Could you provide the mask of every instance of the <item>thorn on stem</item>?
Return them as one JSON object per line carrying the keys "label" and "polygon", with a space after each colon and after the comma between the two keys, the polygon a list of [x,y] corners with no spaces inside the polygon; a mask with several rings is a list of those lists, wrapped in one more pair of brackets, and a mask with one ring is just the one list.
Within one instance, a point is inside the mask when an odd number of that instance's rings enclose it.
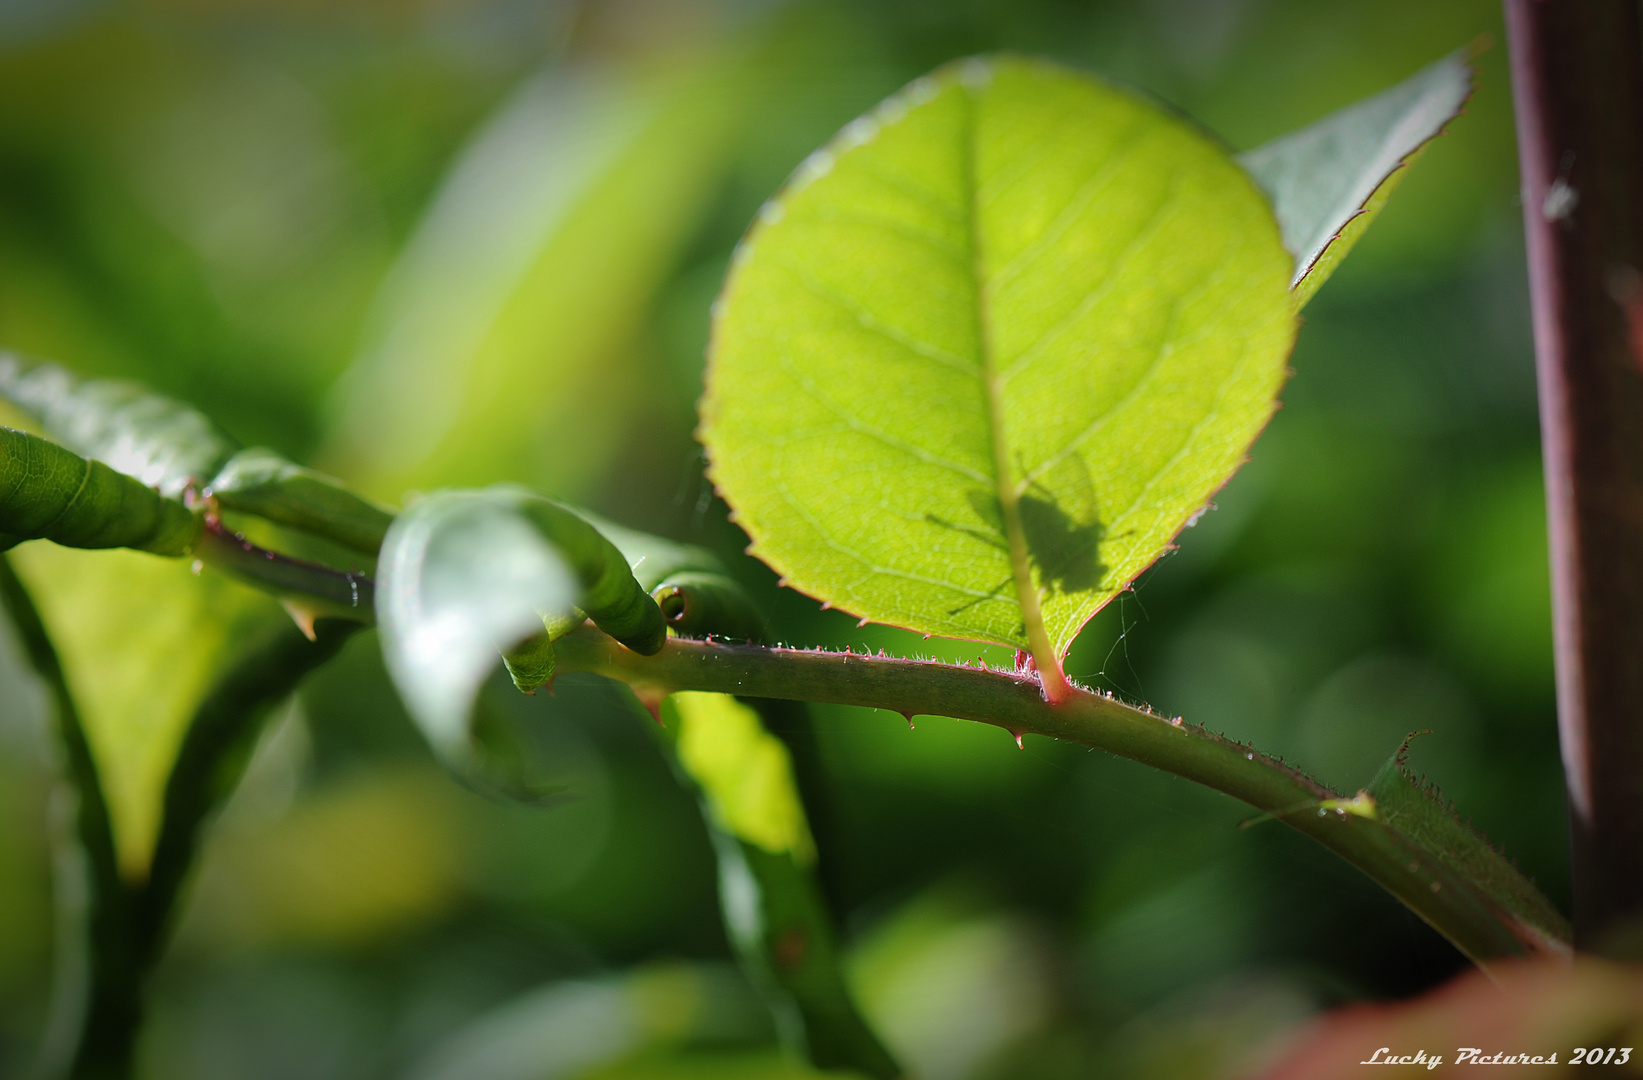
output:
{"label": "thorn on stem", "polygon": [[291,600],[282,600],[281,604],[293,620],[298,628],[309,641],[317,641],[314,625],[317,614],[314,610]]}
{"label": "thorn on stem", "polygon": [[665,728],[665,724],[660,713],[660,707],[667,694],[650,689],[642,690],[635,689],[635,695],[640,703],[657,723]]}

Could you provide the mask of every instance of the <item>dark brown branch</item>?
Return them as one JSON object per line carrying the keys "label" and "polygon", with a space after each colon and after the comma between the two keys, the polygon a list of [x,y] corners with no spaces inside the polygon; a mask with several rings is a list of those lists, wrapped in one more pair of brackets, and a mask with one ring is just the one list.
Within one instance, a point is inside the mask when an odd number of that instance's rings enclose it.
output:
{"label": "dark brown branch", "polygon": [[1628,315],[1643,326],[1639,271],[1643,271],[1643,57],[1637,0],[1505,0],[1512,64],[1541,405],[1551,554],[1559,720],[1571,818],[1576,943],[1583,948],[1616,952],[1618,936],[1643,913],[1643,358],[1632,347]]}

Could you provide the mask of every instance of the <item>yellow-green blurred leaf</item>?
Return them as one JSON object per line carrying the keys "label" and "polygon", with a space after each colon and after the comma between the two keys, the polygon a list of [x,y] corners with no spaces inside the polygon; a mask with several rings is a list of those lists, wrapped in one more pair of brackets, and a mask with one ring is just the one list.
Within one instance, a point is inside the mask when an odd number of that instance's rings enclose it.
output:
{"label": "yellow-green blurred leaf", "polygon": [[16,549],[13,559],[60,654],[106,794],[122,871],[134,880],[145,877],[158,826],[160,803],[171,765],[193,711],[217,674],[261,619],[285,619],[273,600],[219,576],[192,574],[188,563],[124,550],[85,552],[32,542]]}
{"label": "yellow-green blurred leaf", "polygon": [[181,935],[192,947],[227,949],[278,943],[337,944],[368,940],[434,919],[457,899],[464,841],[461,793],[445,776],[427,768],[371,771],[312,793],[275,817],[227,816],[204,855],[200,877]]}
{"label": "yellow-green blurred leaf", "polygon": [[327,464],[372,492],[395,499],[407,488],[521,479],[564,493],[596,472],[622,440],[634,401],[645,391],[626,349],[646,303],[668,271],[725,162],[728,143],[746,107],[746,78],[738,55],[722,50],[646,72],[598,66],[549,71],[527,82],[470,144],[453,170],[379,296],[365,348],[339,387]]}
{"label": "yellow-green blurred leaf", "polygon": [[703,790],[716,823],[729,834],[774,854],[790,853],[803,866],[815,861],[814,845],[798,795],[788,751],[778,739],[765,730],[756,712],[726,694],[678,693],[671,699],[679,715],[678,753],[682,764]]}

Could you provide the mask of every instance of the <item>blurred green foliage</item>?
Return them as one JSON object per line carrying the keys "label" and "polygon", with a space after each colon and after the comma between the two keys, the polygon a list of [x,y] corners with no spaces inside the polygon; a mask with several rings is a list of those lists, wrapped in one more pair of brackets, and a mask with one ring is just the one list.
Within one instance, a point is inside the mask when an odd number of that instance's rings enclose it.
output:
{"label": "blurred green foliage", "polygon": [[[705,486],[691,435],[710,305],[738,235],[790,170],[842,125],[910,79],[959,54],[1009,48],[1086,66],[1150,91],[1244,149],[1390,84],[1499,25],[1491,0],[1107,0],[1100,2],[517,0],[159,0],[138,4],[33,0],[0,13],[0,343],[91,374],[135,377],[210,412],[242,443],[267,444],[396,502],[408,487],[515,479],[637,527],[713,547],[766,603],[775,639],[971,659],[1000,652],[855,623],[773,583]],[[1556,899],[1567,895],[1534,398],[1508,89],[1498,48],[1484,54],[1469,113],[1429,149],[1353,256],[1308,309],[1284,406],[1243,470],[1170,556],[1096,619],[1073,649],[1068,672],[1287,756],[1341,785],[1364,783],[1407,730],[1432,727],[1410,755]],[[160,978],[142,1059],[151,1078],[425,1077],[468,1037],[528,1006],[582,1008],[678,960],[627,1031],[571,1066],[538,1061],[519,1076],[798,1077],[725,961],[708,838],[625,691],[567,677],[551,697],[519,698],[499,675],[486,693],[527,722],[537,782],[567,795],[548,807],[501,806],[439,772],[390,690],[371,635],[361,635],[270,727],[206,854]],[[896,1052],[928,1078],[1224,1075],[1311,1011],[1347,1000],[1413,993],[1458,970],[1460,956],[1352,869],[1274,822],[1238,831],[1247,811],[1222,797],[1115,759],[952,721],[817,708],[817,752],[793,760],[825,795],[811,813],[824,887],[842,915],[861,1000]],[[212,629],[172,632],[130,620],[174,591],[138,554],[27,551],[29,580],[67,655],[110,700],[87,711],[114,741],[165,718],[210,673],[237,607],[217,607]],[[39,1034],[50,958],[48,808],[36,691],[6,649],[0,667],[0,1074],[21,1070]],[[150,740],[124,756],[115,799],[151,798]]]}

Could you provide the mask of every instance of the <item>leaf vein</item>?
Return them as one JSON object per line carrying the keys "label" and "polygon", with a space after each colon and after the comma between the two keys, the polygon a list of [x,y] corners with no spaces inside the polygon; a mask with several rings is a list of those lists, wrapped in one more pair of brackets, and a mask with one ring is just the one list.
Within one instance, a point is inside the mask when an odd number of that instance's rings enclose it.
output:
{"label": "leaf vein", "polygon": [[852,431],[870,438],[892,449],[898,450],[920,461],[983,484],[990,484],[990,478],[977,470],[908,442],[868,424],[854,415],[842,405],[828,397],[807,375],[795,368],[787,357],[780,359],[780,367],[793,379],[806,394],[834,415]]}
{"label": "leaf vein", "polygon": [[788,260],[778,258],[773,260],[796,278],[801,286],[817,298],[834,306],[854,318],[861,327],[871,333],[902,347],[918,356],[972,375],[976,372],[975,365],[961,357],[934,346],[891,324],[885,323],[854,301],[816,280],[799,265]]}

